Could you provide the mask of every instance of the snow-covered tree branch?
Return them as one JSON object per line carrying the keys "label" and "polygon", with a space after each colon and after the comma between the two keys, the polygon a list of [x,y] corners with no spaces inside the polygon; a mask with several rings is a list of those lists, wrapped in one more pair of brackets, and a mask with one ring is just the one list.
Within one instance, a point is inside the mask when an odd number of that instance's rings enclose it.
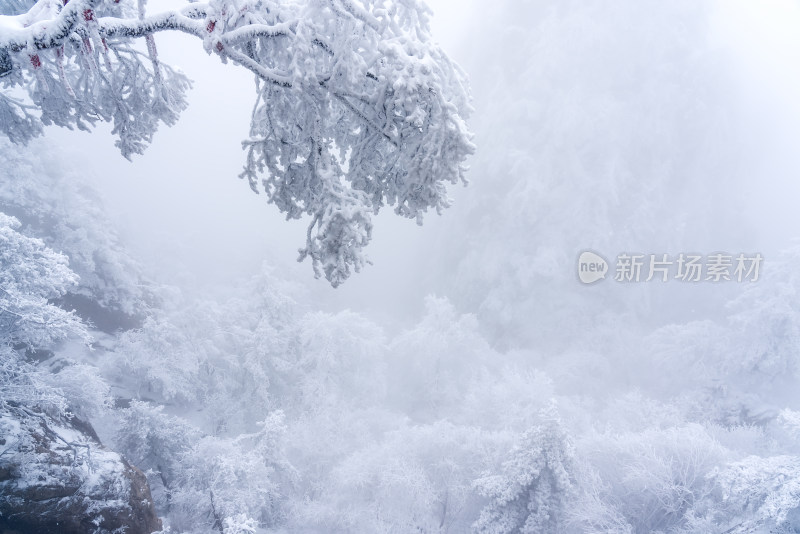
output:
{"label": "snow-covered tree branch", "polygon": [[[126,157],[143,152],[161,122],[171,126],[186,105],[185,94],[190,82],[179,72],[159,61],[154,35],[163,31],[179,31],[199,38],[207,52],[254,72],[257,95],[249,135],[243,143],[247,160],[242,173],[254,191],[265,190],[269,200],[291,219],[310,216],[306,246],[300,250],[300,259],[310,256],[317,276],[324,275],[335,287],[365,264],[363,249],[371,239],[372,215],[385,205],[393,206],[397,214],[419,221],[430,207],[438,212],[449,205],[445,184],[464,180],[464,160],[474,149],[464,120],[470,111],[468,91],[463,73],[430,38],[426,6],[420,1],[374,0],[361,3],[351,0],[214,0],[208,3],[193,3],[180,10],[151,15],[146,12],[144,0],[40,0],[25,13],[0,15],[0,130],[14,142],[24,142],[41,133],[44,124],[85,129],[99,121],[112,121],[119,151]],[[144,39],[145,48],[135,46],[138,38]]]}

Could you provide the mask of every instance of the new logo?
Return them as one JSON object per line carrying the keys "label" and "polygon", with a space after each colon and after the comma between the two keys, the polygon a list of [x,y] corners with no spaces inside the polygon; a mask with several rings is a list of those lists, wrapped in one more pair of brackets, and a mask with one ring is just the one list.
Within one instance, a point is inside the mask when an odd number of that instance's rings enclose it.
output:
{"label": "new logo", "polygon": [[608,271],[608,263],[603,257],[598,254],[591,251],[584,251],[579,255],[578,262],[578,277],[581,282],[585,284],[591,284],[605,278]]}

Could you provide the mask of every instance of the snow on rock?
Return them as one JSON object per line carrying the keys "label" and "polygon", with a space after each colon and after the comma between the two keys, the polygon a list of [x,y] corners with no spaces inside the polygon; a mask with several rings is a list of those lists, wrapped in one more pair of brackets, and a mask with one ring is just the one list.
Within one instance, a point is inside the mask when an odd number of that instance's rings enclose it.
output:
{"label": "snow on rock", "polygon": [[125,532],[129,534],[148,534],[161,529],[161,522],[156,515],[145,475],[120,455],[104,448],[90,425],[75,418],[68,420],[51,416],[44,412],[10,404],[0,408],[0,532],[17,531],[34,533],[57,532],[64,534]]}

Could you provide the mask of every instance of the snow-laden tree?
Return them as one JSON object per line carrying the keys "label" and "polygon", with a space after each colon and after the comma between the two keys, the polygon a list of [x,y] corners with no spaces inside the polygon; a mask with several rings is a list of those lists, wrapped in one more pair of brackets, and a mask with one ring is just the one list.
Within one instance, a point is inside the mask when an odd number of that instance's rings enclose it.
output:
{"label": "snow-laden tree", "polygon": [[[578,495],[569,512],[569,523],[573,529],[583,532],[647,533],[656,532],[674,532],[685,527],[687,513],[695,503],[703,499],[710,492],[706,476],[724,462],[729,452],[700,424],[689,424],[670,428],[659,428],[655,425],[638,432],[617,432],[587,433],[576,446],[580,465],[576,474]],[[654,422],[669,421],[671,414],[653,415]]]}
{"label": "snow-laden tree", "polygon": [[480,427],[455,425],[445,420],[429,424],[399,425],[366,446],[356,450],[340,461],[318,483],[320,489],[294,505],[289,531],[328,533],[361,532],[424,532],[428,533],[469,532],[469,526],[477,517],[480,498],[472,489],[472,481],[499,457],[500,451],[507,448],[512,433],[485,432]]}
{"label": "snow-laden tree", "polygon": [[76,379],[82,380],[86,395],[82,397],[85,411],[90,411],[104,403],[107,394],[95,375],[85,365],[62,370],[65,374],[50,375],[31,363],[26,357],[40,351],[52,349],[56,343],[68,338],[89,339],[87,331],[77,316],[52,304],[51,300],[60,297],[77,282],[77,276],[69,268],[66,257],[51,250],[40,240],[22,235],[19,231],[20,222],[16,219],[0,212],[0,408],[9,403],[27,406],[36,406],[58,414],[64,413],[74,403],[65,398],[58,386],[74,386]]}
{"label": "snow-laden tree", "polygon": [[742,534],[756,532],[769,532],[782,533],[797,532],[800,527],[800,459],[796,456],[781,455],[768,457],[750,456],[711,473],[708,477],[713,484],[713,492],[708,498],[696,505],[688,516],[688,524],[685,532],[707,532],[717,534]]}
{"label": "snow-laden tree", "polygon": [[252,524],[273,527],[283,520],[281,508],[283,497],[281,493],[293,476],[293,469],[284,458],[281,443],[284,429],[282,412],[272,412],[260,423],[258,431],[248,434],[241,434],[235,438],[225,439],[207,436],[194,443],[181,457],[178,483],[172,495],[172,503],[177,509],[172,516],[173,524],[178,531],[197,531],[204,527],[216,531],[222,526],[224,532],[235,531],[233,525],[239,523]]}
{"label": "snow-laden tree", "polygon": [[[260,183],[269,200],[290,218],[311,217],[306,242],[299,259],[310,257],[317,275],[323,274],[335,287],[366,262],[362,249],[371,240],[372,215],[385,205],[393,205],[397,214],[420,221],[429,207],[439,211],[449,205],[445,184],[464,180],[464,159],[474,150],[464,119],[470,110],[464,74],[430,38],[427,7],[420,1],[374,0],[212,0],[157,14],[147,13],[145,0],[39,0],[26,13],[0,15],[0,130],[14,142],[24,142],[41,133],[44,124],[86,129],[98,121],[112,121],[118,147],[126,158],[143,151],[161,122],[171,126],[186,105],[187,78],[159,60],[154,35],[164,31],[177,31],[197,37],[206,51],[255,73],[257,94],[249,135],[245,141],[246,163],[241,175],[257,193]],[[146,52],[136,47],[136,39],[144,39]]]}
{"label": "snow-laden tree", "polygon": [[542,532],[560,533],[564,531],[567,510],[575,491],[574,468],[574,446],[553,407],[543,410],[544,422],[528,430],[511,452],[510,457],[503,465],[502,473],[481,478],[475,484],[479,492],[490,499],[473,526],[475,532],[483,534],[532,534]]}
{"label": "snow-laden tree", "polygon": [[390,401],[393,406],[401,409],[417,422],[431,422],[444,417],[456,417],[464,403],[468,391],[476,389],[473,384],[481,378],[480,374],[500,359],[478,332],[478,324],[473,315],[460,315],[448,300],[428,297],[425,302],[425,314],[413,328],[400,334],[392,341],[388,361],[390,374],[393,378],[389,384]]}
{"label": "snow-laden tree", "polygon": [[294,476],[294,470],[284,457],[282,442],[284,427],[282,412],[272,412],[256,425],[255,432],[224,438],[206,435],[183,418],[166,414],[163,407],[133,400],[128,407],[120,412],[115,441],[118,449],[147,474],[157,508],[179,532],[207,532],[218,531],[228,524],[257,522],[262,525],[273,525],[281,519],[281,494],[279,486],[286,487]]}
{"label": "snow-laden tree", "polygon": [[664,395],[681,395],[693,419],[714,421],[726,425],[767,425],[785,408],[798,409],[794,395],[800,375],[800,365],[797,356],[800,345],[800,308],[798,304],[800,249],[796,246],[771,257],[757,282],[742,286],[737,297],[728,301],[725,307],[727,316],[665,325],[646,336],[642,353],[647,354],[652,373],[642,368],[637,377],[649,391]]}
{"label": "snow-laden tree", "polygon": [[[214,435],[230,435],[250,429],[254,423],[262,419],[264,411],[282,407],[291,411],[308,406],[303,397],[315,382],[312,371],[298,361],[301,352],[310,364],[316,351],[328,356],[326,337],[336,339],[334,325],[328,337],[321,333],[313,341],[324,345],[317,350],[312,343],[305,344],[304,338],[310,338],[324,326],[324,317],[318,321],[310,320],[308,326],[300,326],[302,316],[294,309],[296,305],[290,295],[282,290],[280,281],[265,272],[240,288],[231,290],[225,299],[191,298],[176,291],[163,299],[163,309],[154,311],[143,323],[142,328],[126,332],[119,336],[113,350],[106,354],[101,365],[107,378],[116,384],[119,396],[192,410],[194,424]],[[321,370],[320,375],[331,374]]]}
{"label": "snow-laden tree", "polygon": [[20,349],[34,349],[46,348],[56,341],[72,336],[86,337],[85,329],[76,316],[51,304],[50,300],[61,296],[73,285],[77,283],[78,278],[69,268],[66,257],[51,250],[40,240],[27,237],[19,233],[19,221],[0,212],[0,344]]}
{"label": "snow-laden tree", "polygon": [[196,428],[178,417],[165,414],[162,406],[154,406],[145,402],[133,400],[128,407],[117,412],[116,433],[114,440],[116,449],[122,453],[133,463],[147,474],[156,504],[160,513],[167,513],[172,504],[172,494],[179,486],[178,481],[183,474],[182,458],[188,454],[192,445],[202,439],[202,433]]}
{"label": "snow-laden tree", "polygon": [[0,210],[18,219],[21,224],[20,230],[24,235],[41,239],[50,248],[68,257],[70,269],[80,278],[59,300],[59,304],[68,309],[75,308],[78,314],[99,330],[110,332],[134,326],[155,300],[151,286],[144,278],[140,267],[121,244],[114,228],[109,222],[97,193],[90,189],[77,171],[68,168],[66,158],[42,140],[37,140],[24,148],[0,138],[0,158],[4,164],[0,168]]}

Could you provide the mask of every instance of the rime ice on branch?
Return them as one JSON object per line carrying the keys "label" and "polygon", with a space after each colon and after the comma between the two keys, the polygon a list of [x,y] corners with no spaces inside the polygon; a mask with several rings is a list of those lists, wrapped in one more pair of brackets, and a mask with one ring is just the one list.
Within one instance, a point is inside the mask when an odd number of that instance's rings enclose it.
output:
{"label": "rime ice on branch", "polygon": [[[474,149],[464,119],[469,112],[468,91],[463,73],[429,37],[427,6],[416,0],[227,0],[188,4],[183,10],[147,15],[143,0],[49,0],[40,0],[25,14],[0,17],[0,131],[16,142],[25,142],[49,124],[86,129],[99,120],[112,121],[119,149],[126,158],[144,150],[161,121],[171,126],[186,105],[187,78],[158,60],[154,35],[163,31],[178,31],[198,37],[207,51],[255,73],[257,97],[248,138],[243,143],[247,158],[242,174],[255,192],[263,188],[271,202],[290,218],[310,217],[306,245],[300,252],[300,260],[310,255],[317,277],[323,274],[335,287],[366,262],[363,250],[371,238],[372,215],[385,205],[393,206],[397,214],[420,221],[429,207],[439,211],[449,205],[445,184],[464,180],[464,160]],[[144,39],[146,47],[135,47],[137,38]]]}

